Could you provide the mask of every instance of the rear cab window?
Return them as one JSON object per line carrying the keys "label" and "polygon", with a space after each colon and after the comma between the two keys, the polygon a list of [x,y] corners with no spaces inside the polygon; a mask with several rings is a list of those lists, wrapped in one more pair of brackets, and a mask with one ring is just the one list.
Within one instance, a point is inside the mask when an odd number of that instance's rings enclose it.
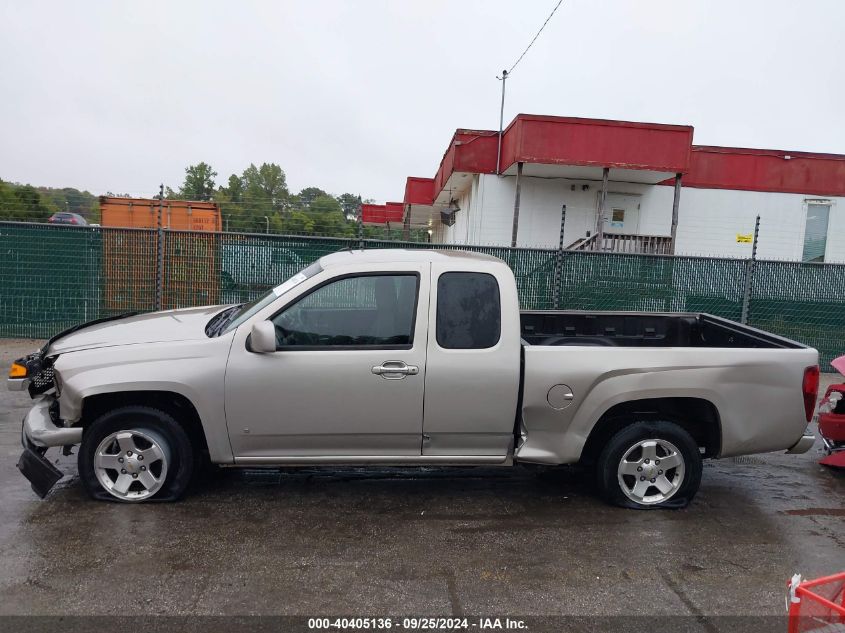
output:
{"label": "rear cab window", "polygon": [[493,347],[498,343],[501,335],[501,304],[499,287],[496,278],[489,273],[465,272],[447,272],[440,275],[437,285],[436,336],[437,344],[443,349],[485,349]]}

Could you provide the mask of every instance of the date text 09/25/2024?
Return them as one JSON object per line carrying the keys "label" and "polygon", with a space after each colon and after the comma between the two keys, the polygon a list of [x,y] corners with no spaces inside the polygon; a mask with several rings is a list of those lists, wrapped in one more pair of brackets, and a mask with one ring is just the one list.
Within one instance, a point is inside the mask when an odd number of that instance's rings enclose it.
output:
{"label": "date text 09/25/2024", "polygon": [[343,618],[308,618],[308,630],[387,630],[395,628],[401,630],[467,630],[471,629],[486,630],[523,630],[528,629],[526,623],[520,619],[492,617],[480,617],[476,618],[456,617],[445,618],[437,617],[406,617],[402,618],[380,617],[347,617]]}

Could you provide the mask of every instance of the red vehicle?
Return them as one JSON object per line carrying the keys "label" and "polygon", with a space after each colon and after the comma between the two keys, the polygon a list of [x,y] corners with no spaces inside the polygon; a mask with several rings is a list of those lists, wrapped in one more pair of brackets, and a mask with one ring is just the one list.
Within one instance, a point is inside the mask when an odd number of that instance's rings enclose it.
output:
{"label": "red vehicle", "polygon": [[[831,466],[845,468],[845,383],[838,383],[829,386],[819,407],[818,424],[820,434],[824,443],[825,449],[828,454],[820,463]],[[832,360],[831,365],[841,374],[845,375],[845,355]]]}

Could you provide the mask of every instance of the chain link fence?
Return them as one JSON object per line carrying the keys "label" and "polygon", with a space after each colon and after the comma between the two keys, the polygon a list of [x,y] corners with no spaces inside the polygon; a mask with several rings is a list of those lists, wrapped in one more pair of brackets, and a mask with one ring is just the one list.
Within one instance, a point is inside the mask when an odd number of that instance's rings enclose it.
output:
{"label": "chain link fence", "polygon": [[515,274],[522,307],[526,309],[557,309],[707,312],[738,321],[743,318],[743,302],[747,299],[746,323],[809,344],[820,351],[823,367],[844,351],[838,335],[845,324],[845,265],[823,264],[679,256],[622,254],[500,247],[403,243],[355,238],[330,238],[253,234],[163,231],[162,267],[158,259],[158,235],[156,229],[125,229],[0,222],[0,337],[46,338],[77,323],[124,312],[250,301],[324,255],[349,248],[423,248],[462,249],[494,255],[506,261]]}

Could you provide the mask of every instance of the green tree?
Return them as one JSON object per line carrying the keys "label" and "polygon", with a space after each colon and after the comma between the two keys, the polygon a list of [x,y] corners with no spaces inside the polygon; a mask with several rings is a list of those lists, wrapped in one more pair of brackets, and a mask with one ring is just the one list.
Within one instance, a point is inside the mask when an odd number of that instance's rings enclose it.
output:
{"label": "green tree", "polygon": [[286,181],[286,175],[279,165],[271,163],[263,163],[259,168],[252,164],[243,172],[242,178],[244,189],[244,200],[248,206],[253,206],[257,209],[268,211],[281,211],[288,202],[289,194]]}
{"label": "green tree", "polygon": [[244,189],[244,183],[241,177],[239,177],[235,174],[231,174],[228,180],[228,186],[225,187],[221,186],[216,194],[215,199],[222,194],[227,202],[233,202],[237,203],[243,201]]}
{"label": "green tree", "polygon": [[42,199],[37,189],[30,185],[23,185],[7,183],[0,181],[0,219],[34,222],[42,222],[47,220],[53,212],[48,205]]}
{"label": "green tree", "polygon": [[335,198],[329,195],[321,195],[314,198],[310,205],[308,215],[314,219],[314,231],[315,235],[333,236],[337,237],[353,235],[354,223],[349,222],[343,212],[340,202]]}
{"label": "green tree", "polygon": [[270,226],[274,232],[301,235],[307,235],[314,234],[314,219],[308,214],[299,210],[292,210],[283,217],[276,216]]}
{"label": "green tree", "polygon": [[17,199],[14,193],[14,187],[11,185],[0,180],[0,219],[8,220],[15,219],[15,216]]}
{"label": "green tree", "polygon": [[323,194],[318,196],[312,200],[308,210],[308,214],[314,221],[314,231],[315,235],[325,235],[333,237],[339,237],[352,234],[352,226],[346,218],[337,199],[327,194]]}
{"label": "green tree", "polygon": [[345,193],[337,197],[337,199],[340,204],[345,216],[349,220],[355,220],[361,203],[360,196],[354,195],[350,193]]}
{"label": "green tree", "polygon": [[326,194],[315,197],[309,206],[309,210],[313,213],[333,213],[342,211],[341,205],[337,199],[327,194]]}
{"label": "green tree", "polygon": [[[201,162],[197,164],[188,166],[185,170],[186,175],[182,185],[176,194],[180,199],[189,200],[206,201],[211,200],[215,193],[215,179],[217,174],[210,165],[204,162]],[[168,187],[168,198],[172,191]]]}
{"label": "green tree", "polygon": [[297,199],[299,208],[306,209],[310,209],[312,204],[315,199],[323,197],[330,197],[328,193],[317,187],[306,187],[299,192],[296,197]]}
{"label": "green tree", "polygon": [[265,163],[258,167],[252,163],[240,176],[232,173],[227,182],[227,186],[218,188],[214,195],[214,200],[220,204],[224,220],[224,229],[231,231],[256,232],[265,232],[267,228],[267,221],[265,217],[269,219],[271,230],[281,230],[282,222],[281,214],[289,205],[289,195],[284,171],[277,164]]}

